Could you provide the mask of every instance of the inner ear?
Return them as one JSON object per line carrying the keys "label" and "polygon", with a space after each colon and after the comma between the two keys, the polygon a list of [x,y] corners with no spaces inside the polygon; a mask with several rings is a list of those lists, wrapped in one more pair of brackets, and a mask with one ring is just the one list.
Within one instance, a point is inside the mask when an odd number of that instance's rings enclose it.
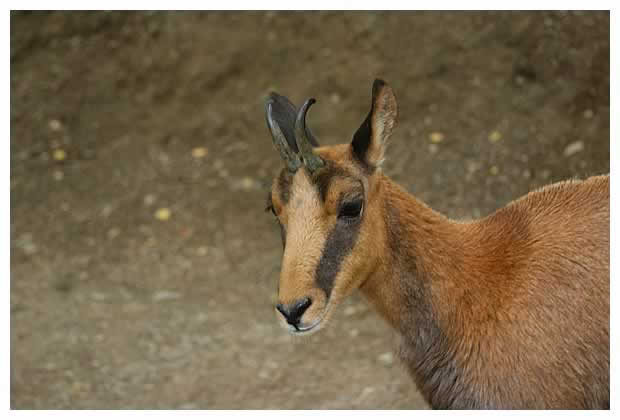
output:
{"label": "inner ear", "polygon": [[371,108],[366,118],[353,136],[352,145],[353,154],[360,162],[374,170],[375,168],[380,166],[383,160],[387,141],[391,135],[395,125],[398,112],[396,98],[391,88],[383,80],[377,79],[373,82]]}

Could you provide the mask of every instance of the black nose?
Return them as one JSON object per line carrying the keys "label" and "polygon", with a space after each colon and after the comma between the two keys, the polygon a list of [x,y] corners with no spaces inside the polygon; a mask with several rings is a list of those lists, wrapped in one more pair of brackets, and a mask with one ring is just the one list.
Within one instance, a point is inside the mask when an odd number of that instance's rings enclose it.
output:
{"label": "black nose", "polygon": [[275,305],[279,312],[283,314],[289,324],[297,327],[303,314],[310,305],[311,305],[312,301],[309,297],[307,297],[287,305],[279,304]]}

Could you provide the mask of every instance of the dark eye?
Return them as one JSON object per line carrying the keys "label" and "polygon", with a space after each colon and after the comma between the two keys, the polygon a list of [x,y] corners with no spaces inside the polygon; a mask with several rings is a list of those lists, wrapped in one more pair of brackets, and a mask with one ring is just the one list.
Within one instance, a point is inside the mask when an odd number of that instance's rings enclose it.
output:
{"label": "dark eye", "polygon": [[362,211],[363,207],[363,200],[360,198],[355,200],[346,202],[343,203],[340,208],[338,218],[350,219],[359,217]]}

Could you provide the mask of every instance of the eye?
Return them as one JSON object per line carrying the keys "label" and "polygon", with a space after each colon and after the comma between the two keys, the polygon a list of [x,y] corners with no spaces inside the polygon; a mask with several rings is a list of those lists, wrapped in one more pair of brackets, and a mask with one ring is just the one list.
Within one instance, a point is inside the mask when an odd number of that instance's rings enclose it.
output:
{"label": "eye", "polygon": [[356,218],[360,216],[363,208],[363,202],[362,197],[354,200],[345,202],[341,205],[338,216],[339,219],[352,219]]}

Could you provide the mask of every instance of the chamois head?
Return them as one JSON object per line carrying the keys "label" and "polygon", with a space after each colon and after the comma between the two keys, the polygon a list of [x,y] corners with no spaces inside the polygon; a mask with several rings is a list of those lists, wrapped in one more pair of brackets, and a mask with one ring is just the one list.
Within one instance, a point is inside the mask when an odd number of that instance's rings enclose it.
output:
{"label": "chamois head", "polygon": [[372,90],[372,100],[370,112],[354,135],[352,141],[334,146],[319,147],[318,143],[306,125],[306,113],[315,100],[310,98],[298,109],[285,97],[272,93],[266,102],[266,119],[276,148],[283,158],[285,166],[273,183],[268,199],[268,209],[274,214],[280,227],[284,249],[279,285],[277,312],[283,326],[295,335],[314,332],[324,325],[340,301],[362,285],[372,273],[381,257],[376,241],[379,235],[383,235],[381,201],[376,187],[386,143],[394,128],[397,115],[397,103],[391,88],[381,80],[375,80]]}

